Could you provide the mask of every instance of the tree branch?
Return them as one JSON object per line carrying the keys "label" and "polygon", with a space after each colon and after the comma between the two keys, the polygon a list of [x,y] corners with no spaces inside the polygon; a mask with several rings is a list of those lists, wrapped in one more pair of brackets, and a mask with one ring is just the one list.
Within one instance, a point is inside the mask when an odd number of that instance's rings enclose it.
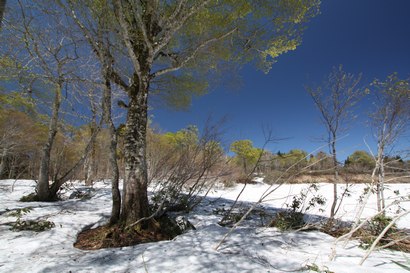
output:
{"label": "tree branch", "polygon": [[124,17],[124,12],[121,0],[115,0],[114,3],[115,8],[117,17],[120,23],[122,36],[127,49],[129,55],[133,64],[135,72],[140,82],[142,78],[140,63],[139,64],[138,58],[135,53],[131,42],[130,34],[128,30],[128,25]]}
{"label": "tree branch", "polygon": [[196,47],[186,58],[175,65],[170,67],[159,70],[151,75],[150,77],[153,78],[160,76],[164,74],[176,71],[180,69],[185,66],[188,62],[192,60],[201,49],[214,42],[216,42],[225,38],[233,34],[237,29],[236,27],[228,32],[218,37],[212,38],[205,41]]}
{"label": "tree branch", "polygon": [[174,35],[185,23],[189,18],[195,14],[209,3],[212,1],[208,0],[198,1],[201,3],[194,5],[189,8],[185,9],[186,0],[181,0],[178,5],[174,12],[166,22],[163,28],[166,28],[163,32],[162,38],[154,44],[154,48],[153,53],[154,56],[166,46]]}

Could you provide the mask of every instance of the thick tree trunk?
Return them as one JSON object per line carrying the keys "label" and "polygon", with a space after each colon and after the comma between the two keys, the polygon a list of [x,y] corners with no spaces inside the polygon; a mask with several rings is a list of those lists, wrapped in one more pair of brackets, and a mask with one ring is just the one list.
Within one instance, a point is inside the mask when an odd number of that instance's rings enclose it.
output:
{"label": "thick tree trunk", "polygon": [[117,134],[115,126],[112,119],[111,105],[112,103],[112,92],[111,85],[108,74],[108,71],[103,71],[104,77],[105,77],[104,96],[103,106],[104,110],[104,120],[107,125],[109,129],[110,143],[109,162],[111,169],[112,175],[111,179],[112,191],[112,209],[110,221],[110,225],[118,223],[120,218],[121,208],[121,196],[119,188],[119,171],[117,159]]}
{"label": "thick tree trunk", "polygon": [[119,170],[117,160],[117,141],[116,130],[112,121],[109,125],[110,129],[110,153],[109,158],[110,164],[112,171],[112,203],[112,211],[110,220],[110,224],[114,224],[118,222],[120,218],[121,206],[121,196],[119,188]]}
{"label": "thick tree trunk", "polygon": [[124,188],[121,219],[126,225],[130,225],[140,219],[149,215],[149,210],[147,192],[147,186],[148,182],[146,158],[146,141],[147,119],[147,108],[148,84],[141,86],[136,84],[130,87],[129,94],[129,102],[124,143],[125,149],[125,167]]}
{"label": "thick tree trunk", "polygon": [[61,104],[62,97],[61,96],[61,90],[62,84],[59,84],[55,93],[54,101],[53,105],[52,114],[50,120],[47,141],[44,146],[42,150],[41,162],[40,163],[39,177],[36,190],[37,190],[37,196],[40,201],[49,201],[55,196],[51,196],[49,185],[50,160],[52,147],[57,133],[58,125],[58,121],[59,111]]}

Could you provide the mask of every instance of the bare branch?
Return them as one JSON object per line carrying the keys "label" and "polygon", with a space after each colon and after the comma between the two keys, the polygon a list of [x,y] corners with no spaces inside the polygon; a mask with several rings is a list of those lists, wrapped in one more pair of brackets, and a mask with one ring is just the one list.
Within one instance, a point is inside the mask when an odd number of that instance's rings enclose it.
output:
{"label": "bare branch", "polygon": [[122,36],[132,63],[133,63],[134,69],[139,81],[142,79],[141,68],[140,64],[136,55],[132,44],[130,35],[129,30],[129,26],[125,19],[125,15],[121,0],[115,0],[114,3],[116,10],[116,14],[120,24]]}

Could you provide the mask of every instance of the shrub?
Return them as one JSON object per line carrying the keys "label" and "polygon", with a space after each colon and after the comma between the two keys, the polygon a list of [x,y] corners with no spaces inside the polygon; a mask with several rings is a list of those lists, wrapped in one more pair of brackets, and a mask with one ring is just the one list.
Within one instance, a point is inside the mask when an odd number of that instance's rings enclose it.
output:
{"label": "shrub", "polygon": [[16,223],[15,221],[12,225],[12,226],[11,230],[16,231],[29,230],[39,232],[43,231],[48,230],[54,227],[55,225],[54,223],[46,220],[22,220],[21,218],[22,216],[31,212],[32,208],[33,207],[27,207],[25,208],[17,209],[13,211],[9,212],[8,216],[17,217]]}
{"label": "shrub", "polygon": [[46,231],[56,226],[53,222],[45,220],[23,220],[19,219],[13,224],[11,229],[14,231],[19,231],[28,230],[38,232]]}
{"label": "shrub", "polygon": [[271,226],[274,226],[278,228],[282,231],[299,229],[303,227],[305,224],[304,217],[303,213],[295,211],[289,210],[285,210],[287,211],[282,211],[277,213],[275,219],[272,221]]}
{"label": "shrub", "polygon": [[[390,223],[393,219],[384,215],[377,215],[370,221],[368,226],[360,231],[360,235],[359,235],[361,243],[360,246],[366,249],[372,245],[375,240]],[[379,244],[383,245],[388,243],[392,241],[392,237],[397,231],[397,226],[393,225],[384,235],[379,242]]]}
{"label": "shrub", "polygon": [[27,195],[21,197],[19,201],[22,202],[35,202],[39,201],[38,197],[35,193],[31,193]]}
{"label": "shrub", "polygon": [[32,207],[24,207],[26,208],[17,209],[9,212],[8,215],[9,216],[20,218],[23,215],[29,213],[32,209]]}

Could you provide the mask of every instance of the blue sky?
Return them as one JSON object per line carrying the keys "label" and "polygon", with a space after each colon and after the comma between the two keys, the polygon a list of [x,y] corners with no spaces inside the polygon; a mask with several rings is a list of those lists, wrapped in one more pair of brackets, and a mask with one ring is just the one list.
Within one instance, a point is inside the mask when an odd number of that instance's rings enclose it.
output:
{"label": "blue sky", "polygon": [[[325,135],[325,131],[318,113],[303,86],[307,84],[319,84],[330,71],[333,66],[343,65],[345,71],[355,73],[363,73],[362,84],[366,85],[375,78],[383,79],[392,72],[398,72],[401,79],[410,76],[410,0],[331,0],[322,2],[321,14],[312,20],[304,34],[302,45],[295,51],[280,56],[267,76],[249,65],[240,72],[243,82],[239,89],[231,90],[226,87],[219,87],[204,96],[194,100],[188,111],[178,111],[167,109],[154,109],[151,113],[155,122],[165,131],[175,131],[192,124],[201,126],[210,114],[216,119],[226,116],[228,121],[225,126],[225,140],[229,142],[240,139],[251,139],[256,147],[263,145],[264,140],[262,126],[269,126],[278,137],[285,137],[289,139],[270,144],[267,148],[275,152],[279,150],[285,152],[296,147],[311,152],[324,144],[319,139]],[[373,146],[371,132],[365,124],[368,111],[365,100],[357,108],[358,119],[351,126],[347,136],[338,143],[339,156],[342,160],[357,149],[367,149],[364,143],[363,137]],[[410,137],[404,136],[397,150],[410,145]]]}

